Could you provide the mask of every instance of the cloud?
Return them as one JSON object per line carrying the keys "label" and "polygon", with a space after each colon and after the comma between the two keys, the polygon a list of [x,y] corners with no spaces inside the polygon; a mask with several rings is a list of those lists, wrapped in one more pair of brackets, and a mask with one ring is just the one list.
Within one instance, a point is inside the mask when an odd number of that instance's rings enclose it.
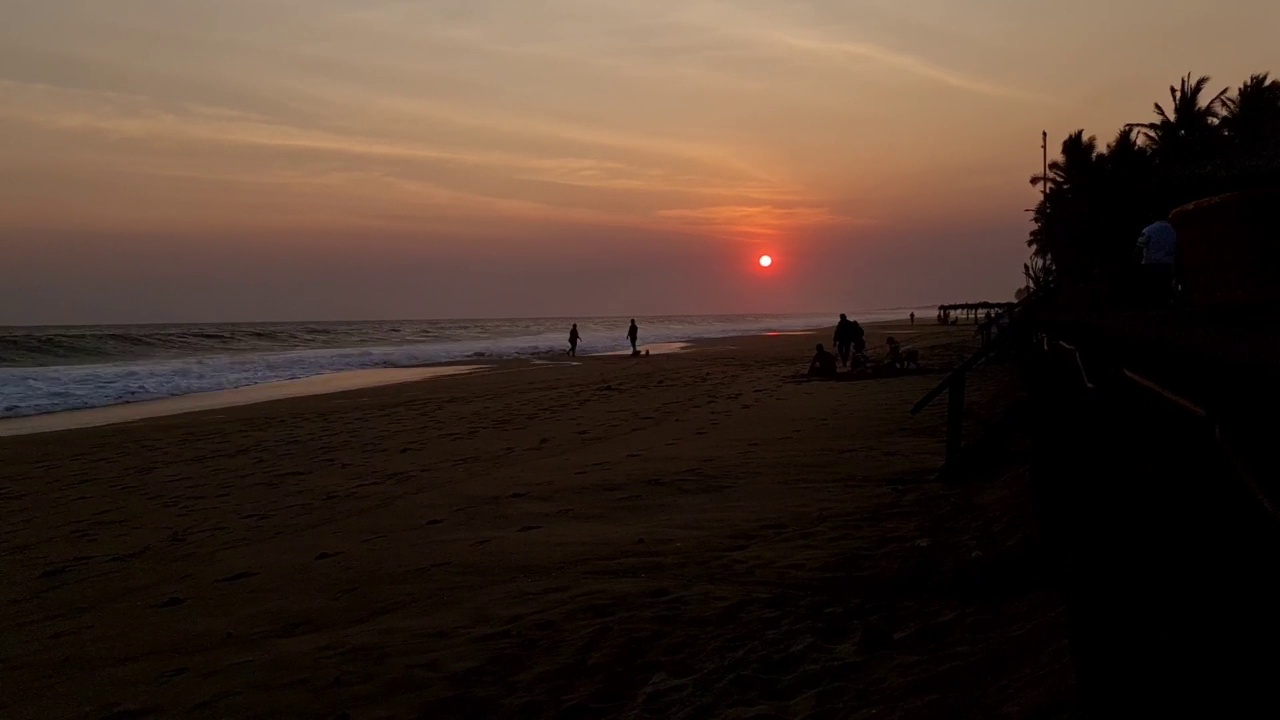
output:
{"label": "cloud", "polygon": [[815,227],[823,226],[856,224],[853,220],[833,213],[830,208],[818,206],[777,207],[772,205],[732,205],[660,210],[657,214],[659,218],[675,221],[685,227],[710,231],[717,236],[761,240],[774,239]]}
{"label": "cloud", "polygon": [[[474,148],[458,144],[433,145],[427,138],[383,137],[293,126],[256,114],[202,106],[164,104],[143,96],[0,81],[0,92],[9,100],[0,106],[0,118],[61,132],[99,134],[115,142],[132,141],[126,172],[235,181],[237,173],[254,182],[273,180],[282,184],[314,184],[333,175],[315,172],[314,165],[327,158],[344,158],[368,176],[396,178],[419,189],[433,187],[432,197],[448,190],[448,200],[492,212],[491,202],[503,200],[526,211],[537,205],[520,204],[520,198],[503,198],[449,187],[447,167],[466,168],[492,176],[495,189],[503,179],[644,196],[702,196],[721,199],[785,200],[804,197],[797,189],[762,179],[763,174],[733,161],[718,162],[714,151],[675,141],[584,129],[578,132],[553,123],[485,121],[467,123],[464,115],[439,115],[474,130],[478,126],[490,132],[508,132],[542,141],[533,145],[542,149],[511,152],[487,149],[479,137]],[[296,165],[282,167],[266,156],[244,157],[237,168],[224,150],[236,147],[290,154]],[[547,137],[563,140],[579,154],[564,154],[546,146]],[[634,161],[609,160],[601,150],[626,150]],[[591,206],[587,214],[596,221],[608,212]],[[425,182],[424,173],[439,178],[439,182]],[[455,184],[463,178],[453,173]]]}
{"label": "cloud", "polygon": [[768,39],[781,46],[837,59],[851,57],[867,59],[898,70],[954,88],[992,97],[1039,103],[1052,102],[1050,98],[1025,92],[982,79],[965,75],[940,67],[918,57],[894,51],[879,45],[863,42],[832,41],[809,36],[774,33],[768,33]]}

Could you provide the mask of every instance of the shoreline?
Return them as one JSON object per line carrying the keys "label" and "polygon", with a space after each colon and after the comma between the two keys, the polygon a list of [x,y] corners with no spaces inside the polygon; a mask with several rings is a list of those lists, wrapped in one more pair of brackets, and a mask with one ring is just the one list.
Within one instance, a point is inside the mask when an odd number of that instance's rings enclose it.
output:
{"label": "shoreline", "polygon": [[[311,396],[343,393],[385,386],[441,379],[471,374],[577,365],[592,358],[605,359],[631,358],[631,351],[613,351],[582,355],[572,358],[550,354],[544,358],[494,358],[482,363],[460,359],[407,368],[376,368],[333,372],[293,379],[131,402],[5,418],[0,418],[0,438],[22,436],[106,426]],[[655,356],[696,351],[700,346],[727,340],[775,335],[806,335],[818,332],[814,330],[735,336],[655,343],[643,347]]]}
{"label": "shoreline", "polygon": [[[231,388],[138,401],[4,418],[0,418],[0,438],[98,427],[317,395],[341,393],[383,386],[442,379],[467,374],[571,365],[598,359],[632,358],[629,350],[584,353],[572,359],[559,354],[527,358],[479,358],[448,360],[415,367],[348,370]],[[817,335],[829,328],[814,328],[802,330],[768,331],[758,333],[657,342],[642,347],[656,356],[692,352],[753,338],[792,338]],[[863,323],[871,331],[906,324],[907,318]],[[922,324],[898,329],[900,335],[916,334],[930,325]]]}

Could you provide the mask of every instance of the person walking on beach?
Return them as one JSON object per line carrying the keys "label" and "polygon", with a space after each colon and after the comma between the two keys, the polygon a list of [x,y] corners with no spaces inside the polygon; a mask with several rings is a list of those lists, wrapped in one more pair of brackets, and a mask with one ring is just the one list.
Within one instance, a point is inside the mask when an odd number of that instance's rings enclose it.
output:
{"label": "person walking on beach", "polygon": [[849,321],[846,314],[842,313],[834,332],[833,339],[833,344],[844,368],[849,366],[850,353],[854,338],[853,326],[856,324]]}
{"label": "person walking on beach", "polygon": [[627,338],[632,348],[632,354],[636,355],[640,354],[637,348],[638,334],[638,328],[635,319],[631,319],[629,328],[627,334]]}
{"label": "person walking on beach", "polygon": [[567,352],[568,356],[576,357],[576,349],[581,337],[576,323],[574,323],[571,328],[569,335],[569,340],[570,348]]}
{"label": "person walking on beach", "polygon": [[910,323],[913,327],[914,326],[915,316],[915,314],[913,310],[909,315]]}

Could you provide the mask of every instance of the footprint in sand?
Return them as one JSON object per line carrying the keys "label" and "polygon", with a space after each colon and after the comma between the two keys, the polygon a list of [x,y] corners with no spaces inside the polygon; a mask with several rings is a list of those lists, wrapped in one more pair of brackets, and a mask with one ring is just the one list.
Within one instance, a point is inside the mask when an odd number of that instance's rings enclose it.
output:
{"label": "footprint in sand", "polygon": [[521,533],[534,531],[538,530],[543,529],[543,526],[533,525],[527,525],[518,529],[516,532]]}
{"label": "footprint in sand", "polygon": [[482,539],[471,543],[470,547],[476,548],[481,547],[493,541],[490,539]]}
{"label": "footprint in sand", "polygon": [[526,497],[531,493],[528,492],[513,492],[508,495],[508,498],[515,499]]}
{"label": "footprint in sand", "polygon": [[333,558],[343,554],[342,552],[321,552],[315,556],[314,561],[321,561]]}
{"label": "footprint in sand", "polygon": [[432,526],[441,524],[444,522],[443,519],[434,518],[425,522],[423,526]]}
{"label": "footprint in sand", "polygon": [[161,684],[187,674],[191,670],[187,667],[180,667],[164,672],[158,676],[157,681]]}
{"label": "footprint in sand", "polygon": [[231,583],[257,576],[261,573],[248,571],[243,571],[218,579],[213,582],[217,583]]}

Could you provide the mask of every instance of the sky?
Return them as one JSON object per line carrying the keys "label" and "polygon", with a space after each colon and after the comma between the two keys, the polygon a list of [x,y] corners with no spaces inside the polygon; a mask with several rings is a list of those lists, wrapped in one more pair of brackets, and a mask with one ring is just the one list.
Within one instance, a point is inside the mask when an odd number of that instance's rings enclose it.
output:
{"label": "sky", "polygon": [[[1152,104],[1184,73],[1209,74],[1218,89],[1273,67],[1280,5],[1272,0],[1080,0],[1070,3],[979,0],[0,0],[0,324],[358,319],[800,312],[1010,299],[1020,282],[1043,128],[1053,146],[1077,127],[1106,139],[1123,123],[1149,119]],[[754,263],[763,252],[776,258],[767,272]]]}

